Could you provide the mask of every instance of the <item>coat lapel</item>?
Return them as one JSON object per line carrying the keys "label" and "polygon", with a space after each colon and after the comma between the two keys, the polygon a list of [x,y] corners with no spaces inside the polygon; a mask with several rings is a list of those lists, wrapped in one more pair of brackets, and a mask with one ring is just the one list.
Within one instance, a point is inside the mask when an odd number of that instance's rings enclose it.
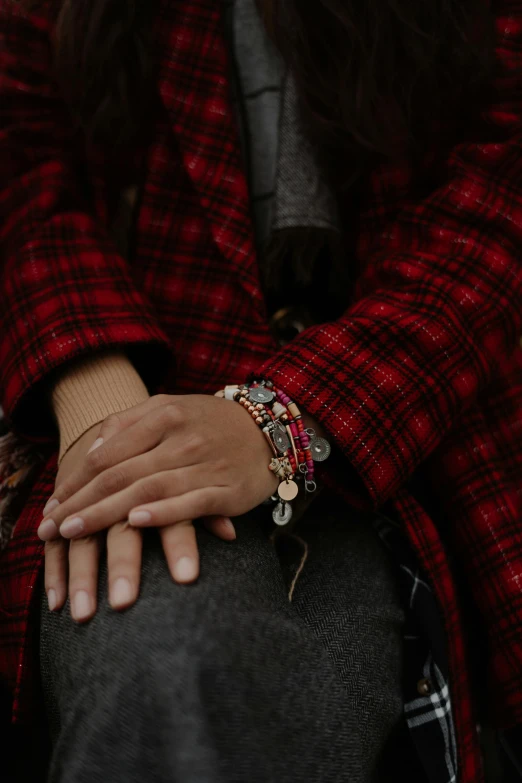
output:
{"label": "coat lapel", "polygon": [[222,255],[235,267],[239,279],[258,311],[264,315],[264,298],[262,294],[254,244],[247,179],[243,170],[238,133],[229,94],[229,67],[222,26],[221,2],[214,0],[193,0],[182,2],[163,0],[160,21],[164,52],[159,83],[161,99],[168,112],[181,152],[185,168],[197,191],[210,223],[213,237]]}

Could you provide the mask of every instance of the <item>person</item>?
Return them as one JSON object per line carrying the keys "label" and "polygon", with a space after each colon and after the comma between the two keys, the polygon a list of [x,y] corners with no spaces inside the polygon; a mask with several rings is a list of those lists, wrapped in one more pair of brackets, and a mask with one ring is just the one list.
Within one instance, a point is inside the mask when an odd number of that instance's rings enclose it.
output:
{"label": "person", "polygon": [[391,779],[478,783],[485,780],[481,740],[489,729],[508,756],[522,718],[521,575],[522,251],[522,4],[514,0],[400,0],[226,1],[117,0],[0,2],[0,225],[1,269],[0,390],[10,436],[29,456],[17,496],[24,498],[1,555],[1,680],[11,691],[13,722],[28,727],[44,704],[53,749],[47,779],[53,783],[141,781],[361,782]]}

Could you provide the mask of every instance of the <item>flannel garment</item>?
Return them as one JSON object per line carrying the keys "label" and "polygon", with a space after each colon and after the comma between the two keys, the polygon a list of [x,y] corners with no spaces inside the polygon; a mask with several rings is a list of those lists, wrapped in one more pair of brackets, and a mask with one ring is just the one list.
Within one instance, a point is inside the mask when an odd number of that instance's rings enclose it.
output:
{"label": "flannel garment", "polygon": [[[7,0],[0,0],[0,293],[7,306],[0,308],[0,399],[11,428],[45,452],[0,565],[0,675],[11,687],[16,720],[31,717],[32,646],[31,597],[42,563],[42,547],[35,534],[44,504],[52,491],[56,468],[56,433],[41,392],[53,371],[76,357],[110,347],[125,348],[152,392],[208,393],[255,373],[271,379],[324,425],[337,452],[327,475],[349,502],[369,512],[391,504],[436,601],[445,631],[458,778],[463,783],[482,783],[483,775],[468,669],[473,650],[466,648],[455,569],[465,578],[488,638],[491,715],[505,729],[522,721],[522,485],[522,349],[522,187],[522,0],[499,0],[495,4],[496,57],[494,79],[480,116],[449,145],[442,137],[415,174],[406,162],[384,162],[373,169],[356,203],[346,204],[347,260],[357,273],[346,311],[338,320],[313,326],[280,350],[270,332],[253,239],[248,192],[230,100],[228,63],[219,4],[206,0],[158,1],[156,22],[158,78],[146,136],[135,150],[135,168],[80,140],[51,76],[52,3],[43,2],[30,14]],[[127,262],[118,253],[108,230],[114,196],[138,170],[145,176],[137,215],[132,258]],[[444,509],[443,524],[434,521],[411,492],[410,479],[419,472]]]}

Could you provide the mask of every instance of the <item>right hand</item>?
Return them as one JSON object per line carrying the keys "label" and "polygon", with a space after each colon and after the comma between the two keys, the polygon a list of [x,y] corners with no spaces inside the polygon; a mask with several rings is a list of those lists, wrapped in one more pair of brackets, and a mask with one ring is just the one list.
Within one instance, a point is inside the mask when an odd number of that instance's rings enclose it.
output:
{"label": "right hand", "polygon": [[[105,534],[96,535],[70,541],[59,537],[45,543],[45,588],[50,609],[54,611],[62,608],[69,593],[72,618],[79,622],[90,620],[96,611],[99,560]],[[114,610],[126,609],[136,601],[139,593],[142,547],[142,531],[131,527],[123,520],[108,529],[106,536],[109,594],[109,602]],[[198,555],[195,533],[192,521],[160,528],[159,533],[169,569],[173,579],[179,583],[193,582],[195,577],[183,574],[179,569],[180,556],[188,555],[195,561]],[[62,485],[67,477],[76,471],[95,442],[101,429],[101,422],[85,432],[70,448],[63,458],[57,475],[56,486]],[[228,541],[234,540],[236,536],[233,525],[221,516],[204,519],[205,526],[218,537]],[[119,428],[123,428],[127,423],[124,413],[119,419]]]}

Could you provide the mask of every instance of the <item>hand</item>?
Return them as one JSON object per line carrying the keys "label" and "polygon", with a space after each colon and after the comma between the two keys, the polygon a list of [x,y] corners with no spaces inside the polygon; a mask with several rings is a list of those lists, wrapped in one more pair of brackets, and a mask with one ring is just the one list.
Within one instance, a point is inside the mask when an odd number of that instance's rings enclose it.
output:
{"label": "hand", "polygon": [[[84,621],[93,616],[96,610],[98,564],[103,538],[98,534],[77,539],[70,542],[60,537],[47,542],[45,548],[45,586],[50,609],[56,610],[62,607],[67,597],[67,570],[69,570],[69,593],[71,600],[71,613],[76,621]],[[114,609],[124,609],[136,601],[139,589],[142,545],[141,532],[119,521],[107,532],[107,547],[109,590],[109,600]],[[179,573],[179,561],[184,554],[188,554],[191,561],[197,561],[197,550],[194,533],[190,524],[164,526],[159,530],[170,572],[177,582],[193,581]],[[87,453],[92,447],[100,444],[101,425],[97,425],[85,433],[69,450],[62,460],[56,481],[57,491],[46,507],[52,511],[58,507],[60,494],[58,487],[67,486],[70,477],[81,471]],[[231,522],[221,517],[214,517],[204,520],[205,527],[224,540],[235,540],[235,531]],[[134,421],[131,410],[108,420],[105,429],[106,439]]]}
{"label": "hand", "polygon": [[129,410],[136,422],[107,438],[105,428],[113,428],[118,415],[109,418],[101,427],[100,436],[104,442],[95,450],[90,452],[64,483],[57,486],[55,496],[61,503],[44,520],[39,530],[40,537],[47,540],[59,529],[61,535],[71,539],[93,534],[127,518],[131,526],[164,526],[210,515],[237,516],[250,510],[276,491],[278,480],[268,469],[271,451],[262,433],[242,407],[235,403],[212,396],[197,395],[181,396],[160,395]]}

